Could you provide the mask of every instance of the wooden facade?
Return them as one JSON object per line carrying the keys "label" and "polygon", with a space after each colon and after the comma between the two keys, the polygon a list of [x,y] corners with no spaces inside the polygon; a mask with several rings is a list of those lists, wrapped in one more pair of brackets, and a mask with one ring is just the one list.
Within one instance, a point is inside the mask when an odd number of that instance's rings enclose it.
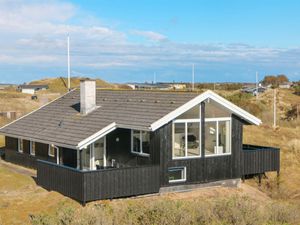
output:
{"label": "wooden facade", "polygon": [[37,160],[37,183],[45,188],[49,190],[54,190],[83,203],[99,199],[108,199],[154,193],[158,192],[160,187],[159,182],[159,166],[146,166],[122,168],[115,168],[92,171],[82,171],[44,161]]}

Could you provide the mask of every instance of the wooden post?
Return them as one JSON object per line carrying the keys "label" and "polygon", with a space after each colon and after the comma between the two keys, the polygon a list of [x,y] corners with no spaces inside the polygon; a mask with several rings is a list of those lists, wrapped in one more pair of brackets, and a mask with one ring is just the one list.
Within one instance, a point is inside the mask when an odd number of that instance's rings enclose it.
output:
{"label": "wooden post", "polygon": [[261,174],[258,175],[259,181],[259,186],[261,186],[261,182],[262,176]]}
{"label": "wooden post", "polygon": [[274,89],[274,93],[273,108],[273,127],[275,130],[276,126],[276,89]]}

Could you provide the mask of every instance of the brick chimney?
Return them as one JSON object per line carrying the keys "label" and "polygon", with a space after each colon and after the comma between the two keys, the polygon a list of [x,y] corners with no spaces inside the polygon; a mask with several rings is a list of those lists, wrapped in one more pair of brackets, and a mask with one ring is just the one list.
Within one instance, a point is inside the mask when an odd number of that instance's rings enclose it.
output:
{"label": "brick chimney", "polygon": [[80,111],[82,115],[85,115],[93,111],[96,107],[96,81],[94,80],[81,80],[80,83]]}

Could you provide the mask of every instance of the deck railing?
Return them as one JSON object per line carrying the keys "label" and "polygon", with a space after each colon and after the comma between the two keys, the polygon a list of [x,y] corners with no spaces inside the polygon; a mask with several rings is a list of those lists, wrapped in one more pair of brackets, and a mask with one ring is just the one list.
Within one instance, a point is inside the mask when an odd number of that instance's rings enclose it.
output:
{"label": "deck railing", "polygon": [[40,160],[37,160],[37,184],[49,190],[54,190],[83,203],[95,200],[116,198],[121,197],[133,196],[145,194],[156,193],[159,191],[159,165],[154,165],[138,167],[114,168],[91,171],[83,171]]}
{"label": "deck railing", "polygon": [[242,164],[242,175],[246,175],[261,174],[270,171],[275,171],[279,172],[280,170],[280,149],[278,148],[260,146],[250,145],[243,145],[242,156],[241,154]]}

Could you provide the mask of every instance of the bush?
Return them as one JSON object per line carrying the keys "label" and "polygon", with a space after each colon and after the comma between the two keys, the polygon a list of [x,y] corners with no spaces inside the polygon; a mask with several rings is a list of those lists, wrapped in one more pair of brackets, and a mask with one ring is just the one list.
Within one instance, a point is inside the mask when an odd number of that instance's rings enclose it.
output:
{"label": "bush", "polygon": [[113,201],[112,203],[96,204],[87,206],[76,211],[74,209],[62,207],[58,212],[53,215],[36,215],[31,217],[31,223],[35,225],[44,225],[48,224],[61,225],[66,225],[70,224],[79,225],[90,225],[94,224],[109,225],[120,225],[124,224],[137,225],[177,225],[181,224],[200,225],[229,225],[233,224],[244,225],[279,224],[295,224],[299,217],[299,208],[289,204],[278,202],[273,202],[269,204],[262,202],[257,202],[247,197],[237,195],[226,198],[214,199],[178,200],[172,200],[164,198],[156,200],[147,199],[139,200],[129,200]]}

